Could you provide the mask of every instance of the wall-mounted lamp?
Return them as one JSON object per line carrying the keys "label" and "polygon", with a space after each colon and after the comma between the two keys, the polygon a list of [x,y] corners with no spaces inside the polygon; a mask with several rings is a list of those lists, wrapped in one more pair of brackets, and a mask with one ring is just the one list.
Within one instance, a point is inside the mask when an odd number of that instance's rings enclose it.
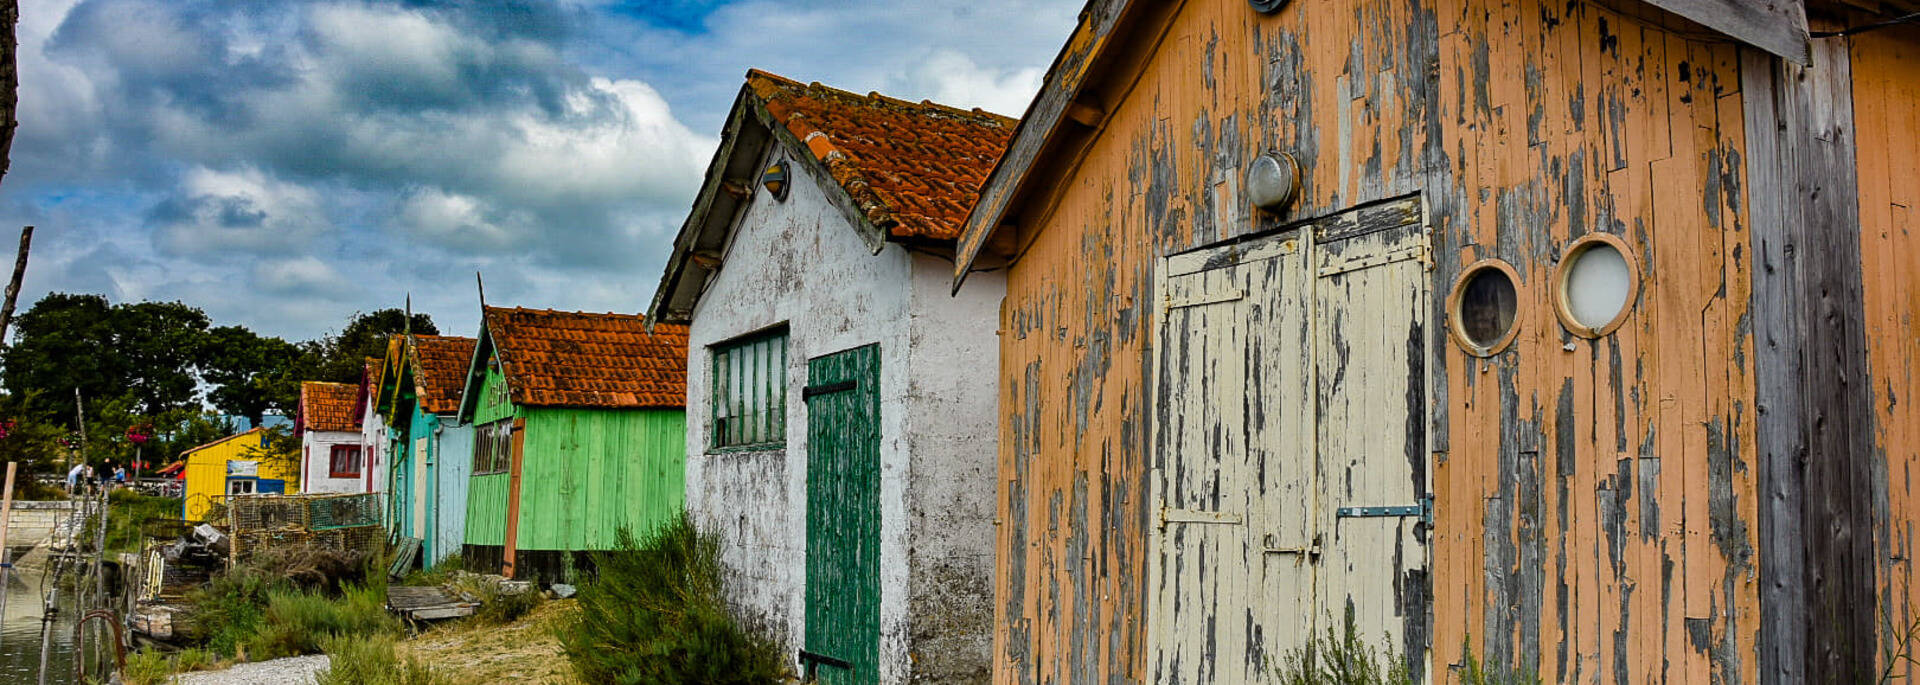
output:
{"label": "wall-mounted lamp", "polygon": [[1289,0],[1250,0],[1251,6],[1258,12],[1265,14],[1269,14],[1277,12],[1283,8],[1288,4]]}
{"label": "wall-mounted lamp", "polygon": [[761,178],[761,182],[777,200],[785,201],[790,184],[790,178],[789,163],[784,159],[773,164],[766,169]]}
{"label": "wall-mounted lamp", "polygon": [[1299,169],[1297,161],[1288,153],[1270,152],[1257,156],[1248,167],[1246,179],[1246,188],[1249,198],[1255,206],[1267,212],[1278,213],[1292,201],[1297,193],[1299,184]]}

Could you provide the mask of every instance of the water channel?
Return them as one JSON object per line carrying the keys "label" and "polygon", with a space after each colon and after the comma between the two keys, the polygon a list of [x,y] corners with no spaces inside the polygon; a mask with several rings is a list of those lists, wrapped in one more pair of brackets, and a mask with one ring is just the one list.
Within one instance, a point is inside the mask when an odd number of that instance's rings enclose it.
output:
{"label": "water channel", "polygon": [[[17,570],[12,581],[5,589],[5,615],[0,617],[0,683],[38,683],[42,622],[41,575],[37,569],[27,570]],[[76,617],[71,607],[72,593],[61,593],[61,607],[52,626],[47,683],[73,684],[73,628]]]}

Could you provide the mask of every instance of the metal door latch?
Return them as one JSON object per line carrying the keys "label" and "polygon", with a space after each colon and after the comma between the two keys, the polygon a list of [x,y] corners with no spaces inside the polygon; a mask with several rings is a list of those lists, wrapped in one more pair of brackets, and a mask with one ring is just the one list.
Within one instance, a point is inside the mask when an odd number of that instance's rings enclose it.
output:
{"label": "metal door latch", "polygon": [[1272,534],[1266,534],[1263,540],[1263,553],[1268,554],[1290,554],[1299,555],[1309,560],[1317,559],[1321,554],[1321,546],[1318,536],[1308,545],[1285,547],[1275,545],[1277,541],[1276,536]]}
{"label": "metal door latch", "polygon": [[1340,507],[1336,511],[1336,518],[1407,517],[1419,516],[1423,523],[1432,524],[1432,497],[1422,498],[1416,505]]}

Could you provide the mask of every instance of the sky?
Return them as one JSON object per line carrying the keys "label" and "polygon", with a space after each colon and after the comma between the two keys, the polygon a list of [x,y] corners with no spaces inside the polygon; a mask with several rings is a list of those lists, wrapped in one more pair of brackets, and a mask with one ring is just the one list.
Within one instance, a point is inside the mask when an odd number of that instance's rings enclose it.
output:
{"label": "sky", "polygon": [[852,90],[1021,115],[1074,24],[1079,0],[605,1],[577,0],[467,2],[316,0],[24,0],[19,28],[19,125],[0,192],[0,255],[21,225],[37,226],[20,308],[53,291],[99,293],[114,301],[177,300],[204,309],[217,325],[238,324],[293,340],[335,332],[352,313],[404,305],[432,314],[445,334],[473,335],[479,322],[474,273],[483,273],[489,305],[638,313],[646,307],[748,68]]}

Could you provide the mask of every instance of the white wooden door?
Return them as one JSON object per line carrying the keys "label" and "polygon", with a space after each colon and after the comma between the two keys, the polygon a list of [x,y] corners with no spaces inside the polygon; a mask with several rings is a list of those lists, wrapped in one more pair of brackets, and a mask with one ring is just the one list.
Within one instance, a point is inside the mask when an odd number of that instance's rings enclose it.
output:
{"label": "white wooden door", "polygon": [[1157,267],[1159,329],[1155,357],[1155,459],[1150,486],[1156,522],[1149,558],[1149,678],[1158,683],[1240,683],[1273,680],[1282,657],[1328,626],[1338,627],[1351,603],[1362,638],[1425,661],[1427,555],[1424,525],[1427,325],[1426,242],[1416,200],[1353,211],[1274,235],[1167,257]]}

